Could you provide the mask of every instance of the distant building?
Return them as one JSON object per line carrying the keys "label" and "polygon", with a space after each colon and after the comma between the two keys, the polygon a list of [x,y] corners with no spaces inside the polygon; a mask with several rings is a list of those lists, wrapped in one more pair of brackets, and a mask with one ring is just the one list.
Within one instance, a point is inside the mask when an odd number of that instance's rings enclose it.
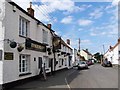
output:
{"label": "distant building", "polygon": [[80,51],[80,55],[83,56],[84,56],[85,60],[88,60],[93,58],[93,55],[87,50],[89,49],[84,50],[84,49]]}
{"label": "distant building", "polygon": [[119,41],[115,44],[116,45],[112,47],[111,45],[108,50],[104,55],[104,58],[107,58],[109,62],[110,61],[113,62],[111,63],[115,65],[116,63],[118,65],[120,61],[120,39],[117,40]]}

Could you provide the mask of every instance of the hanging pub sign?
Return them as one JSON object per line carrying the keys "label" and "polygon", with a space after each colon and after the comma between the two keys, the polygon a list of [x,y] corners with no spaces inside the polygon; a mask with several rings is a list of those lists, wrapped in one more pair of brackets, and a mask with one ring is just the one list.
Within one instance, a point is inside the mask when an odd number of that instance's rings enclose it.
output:
{"label": "hanging pub sign", "polygon": [[30,39],[26,39],[25,46],[25,48],[29,50],[33,50],[42,52],[46,52],[46,46],[40,43]]}
{"label": "hanging pub sign", "polygon": [[13,60],[14,56],[12,52],[4,52],[4,60]]}
{"label": "hanging pub sign", "polygon": [[61,49],[61,38],[59,37],[54,37],[53,40],[54,49],[57,50],[57,49]]}

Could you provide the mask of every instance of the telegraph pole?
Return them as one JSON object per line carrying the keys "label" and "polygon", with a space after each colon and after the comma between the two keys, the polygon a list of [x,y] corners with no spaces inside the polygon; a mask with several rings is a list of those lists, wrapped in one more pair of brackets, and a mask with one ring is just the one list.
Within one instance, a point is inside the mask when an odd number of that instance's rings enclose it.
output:
{"label": "telegraph pole", "polygon": [[103,45],[103,59],[101,56],[101,65],[102,63],[104,58],[105,50],[104,43]]}
{"label": "telegraph pole", "polygon": [[103,44],[103,49],[105,55],[105,48]]}
{"label": "telegraph pole", "polygon": [[80,37],[79,39],[79,43],[78,41],[79,47],[78,46],[79,49],[78,51],[80,52]]}

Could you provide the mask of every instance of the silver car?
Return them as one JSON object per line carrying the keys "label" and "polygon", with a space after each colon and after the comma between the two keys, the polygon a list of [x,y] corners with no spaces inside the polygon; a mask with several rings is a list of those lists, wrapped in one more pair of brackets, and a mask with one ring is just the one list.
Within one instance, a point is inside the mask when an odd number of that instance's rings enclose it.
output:
{"label": "silver car", "polygon": [[88,69],[88,63],[87,65],[86,61],[79,61],[78,66],[78,70],[83,69]]}

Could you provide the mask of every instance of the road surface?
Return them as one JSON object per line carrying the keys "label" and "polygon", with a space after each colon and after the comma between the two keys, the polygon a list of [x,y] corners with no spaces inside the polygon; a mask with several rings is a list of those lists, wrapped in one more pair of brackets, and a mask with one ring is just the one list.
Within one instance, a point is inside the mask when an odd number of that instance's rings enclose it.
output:
{"label": "road surface", "polygon": [[[25,84],[20,85],[13,88],[10,90],[19,90],[17,89],[24,90],[38,90],[42,89],[46,90],[46,89],[43,88],[47,88],[47,90],[49,90],[50,90],[51,87],[51,90],[58,88],[62,88],[62,90],[71,90],[77,88],[118,88],[118,69],[116,68],[107,67],[103,67],[99,64],[94,64],[96,65],[89,66],[89,69],[82,70],[78,70],[75,68],[69,70],[65,70],[56,72],[56,74],[52,76],[48,76],[47,79],[47,81],[43,81],[39,79],[37,80],[32,81]],[[110,89],[113,90],[115,89]]]}

